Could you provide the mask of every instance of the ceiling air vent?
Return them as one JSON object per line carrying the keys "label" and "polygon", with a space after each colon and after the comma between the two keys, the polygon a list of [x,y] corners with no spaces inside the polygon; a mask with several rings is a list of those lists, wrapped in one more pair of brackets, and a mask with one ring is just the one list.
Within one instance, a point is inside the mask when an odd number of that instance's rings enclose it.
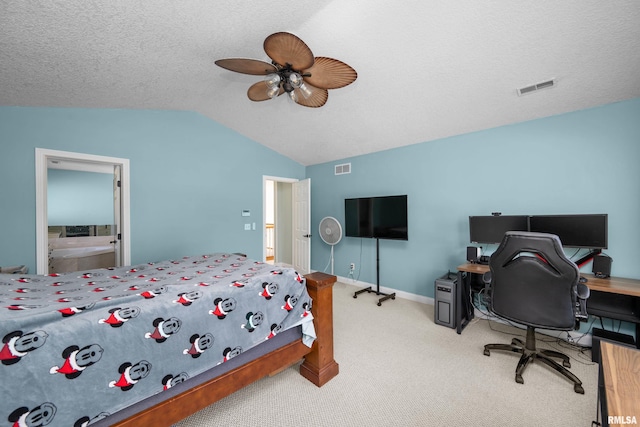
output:
{"label": "ceiling air vent", "polygon": [[335,175],[339,175],[352,173],[351,172],[351,163],[344,163],[346,164],[335,165]]}
{"label": "ceiling air vent", "polygon": [[550,88],[555,86],[555,81],[556,80],[552,79],[547,81],[542,82],[532,85],[517,89],[518,95],[520,96],[538,91],[539,90]]}

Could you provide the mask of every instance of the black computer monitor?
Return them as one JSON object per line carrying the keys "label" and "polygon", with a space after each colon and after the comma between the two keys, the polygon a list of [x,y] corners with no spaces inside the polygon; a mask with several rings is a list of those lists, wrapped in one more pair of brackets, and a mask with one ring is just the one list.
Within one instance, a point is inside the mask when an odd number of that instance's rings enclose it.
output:
{"label": "black computer monitor", "polygon": [[576,215],[534,215],[529,217],[529,230],[533,232],[541,232],[554,234],[558,236],[563,246],[568,247],[596,249],[606,249],[608,244],[608,214],[578,214]]}
{"label": "black computer monitor", "polygon": [[528,216],[524,215],[493,215],[491,216],[470,216],[469,220],[470,242],[481,244],[498,244],[502,241],[504,234],[508,231],[528,231]]}

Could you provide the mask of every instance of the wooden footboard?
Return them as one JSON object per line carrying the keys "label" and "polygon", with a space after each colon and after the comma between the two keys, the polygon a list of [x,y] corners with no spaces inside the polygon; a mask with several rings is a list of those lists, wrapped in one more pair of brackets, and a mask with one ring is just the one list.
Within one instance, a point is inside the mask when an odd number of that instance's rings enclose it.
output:
{"label": "wooden footboard", "polygon": [[333,285],[338,279],[334,276],[319,272],[306,275],[308,292],[312,300],[312,311],[317,337],[312,346],[312,350],[306,357],[300,368],[301,375],[320,387],[339,373],[339,365],[334,361],[333,343],[333,302],[332,295]]}
{"label": "wooden footboard", "polygon": [[334,361],[333,350],[333,318],[332,289],[337,277],[317,272],[305,276],[308,292],[312,299],[312,311],[317,338],[310,349],[299,340],[271,352],[259,358],[143,411],[114,425],[119,427],[158,426],[169,426],[252,383],[300,360],[305,359],[300,368],[301,375],[320,387],[339,373],[339,365]]}

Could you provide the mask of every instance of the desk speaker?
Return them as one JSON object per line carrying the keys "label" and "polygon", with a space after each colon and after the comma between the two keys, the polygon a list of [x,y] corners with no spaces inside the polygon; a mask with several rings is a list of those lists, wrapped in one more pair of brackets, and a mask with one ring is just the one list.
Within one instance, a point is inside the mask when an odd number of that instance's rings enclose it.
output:
{"label": "desk speaker", "polygon": [[467,248],[467,261],[471,263],[477,263],[481,253],[481,249],[479,247],[469,246]]}
{"label": "desk speaker", "polygon": [[611,271],[612,258],[606,255],[601,254],[594,256],[592,266],[592,271],[595,276],[599,278],[605,278],[610,277]]}

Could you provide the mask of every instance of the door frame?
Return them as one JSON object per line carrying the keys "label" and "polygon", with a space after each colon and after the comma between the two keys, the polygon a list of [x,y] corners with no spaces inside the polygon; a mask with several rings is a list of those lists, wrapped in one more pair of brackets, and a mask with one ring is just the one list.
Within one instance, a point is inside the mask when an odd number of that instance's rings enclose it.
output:
{"label": "door frame", "polygon": [[[262,231],[263,238],[262,245],[262,250],[263,254],[262,261],[266,261],[267,252],[266,251],[266,234],[265,223],[266,213],[267,185],[266,183],[268,180],[276,182],[282,182],[292,184],[301,180],[300,179],[281,177],[263,175],[263,199],[262,218],[263,218],[261,227]],[[274,223],[277,228],[277,210],[274,216]],[[274,197],[277,197],[277,191],[274,191]],[[277,238],[276,241],[276,245],[274,245],[277,249]],[[275,251],[274,254],[275,257]]]}
{"label": "door frame", "polygon": [[121,265],[131,265],[130,240],[130,182],[129,159],[110,157],[81,153],[35,148],[36,199],[36,274],[48,274],[48,215],[47,195],[48,177],[48,164],[50,160],[67,160],[86,166],[86,171],[91,171],[98,167],[102,170],[107,167],[121,166],[121,230],[117,230],[121,237],[120,241],[121,257]]}

